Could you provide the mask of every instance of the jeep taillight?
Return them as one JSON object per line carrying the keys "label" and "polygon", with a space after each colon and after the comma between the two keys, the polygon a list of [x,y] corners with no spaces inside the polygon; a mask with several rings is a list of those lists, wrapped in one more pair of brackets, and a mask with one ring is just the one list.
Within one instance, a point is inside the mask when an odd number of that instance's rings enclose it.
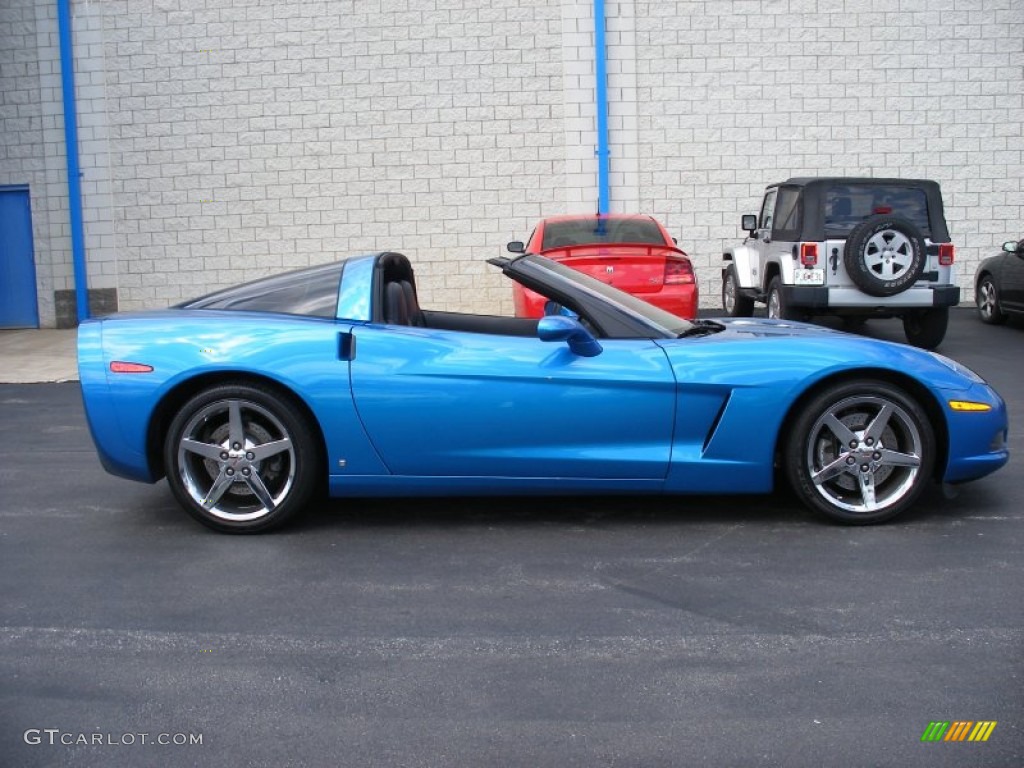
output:
{"label": "jeep taillight", "polygon": [[939,245],[938,253],[940,266],[950,266],[954,264],[955,249],[953,243],[945,243]]}
{"label": "jeep taillight", "polygon": [[692,266],[689,260],[685,259],[671,258],[667,258],[665,263],[664,280],[664,284],[693,284],[695,281]]}
{"label": "jeep taillight", "polygon": [[817,264],[818,256],[818,247],[816,243],[802,243],[800,247],[800,263],[807,268],[813,267]]}

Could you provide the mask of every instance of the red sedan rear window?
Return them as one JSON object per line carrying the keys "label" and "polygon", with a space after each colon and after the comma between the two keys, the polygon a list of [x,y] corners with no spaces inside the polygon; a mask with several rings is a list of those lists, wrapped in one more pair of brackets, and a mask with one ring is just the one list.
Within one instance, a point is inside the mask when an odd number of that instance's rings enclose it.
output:
{"label": "red sedan rear window", "polygon": [[657,224],[650,220],[634,219],[620,220],[604,220],[595,218],[556,222],[548,222],[545,226],[542,250],[589,244],[614,244],[633,243],[663,245],[667,244]]}

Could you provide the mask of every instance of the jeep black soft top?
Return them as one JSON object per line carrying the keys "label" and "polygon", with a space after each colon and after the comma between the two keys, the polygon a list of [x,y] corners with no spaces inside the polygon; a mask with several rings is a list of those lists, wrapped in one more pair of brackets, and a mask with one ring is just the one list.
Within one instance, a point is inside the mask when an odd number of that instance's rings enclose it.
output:
{"label": "jeep black soft top", "polygon": [[767,189],[778,188],[800,188],[799,203],[803,211],[794,219],[803,223],[799,230],[787,231],[776,229],[775,238],[789,241],[821,241],[845,236],[846,232],[829,226],[826,220],[827,203],[826,196],[836,193],[837,188],[846,187],[863,190],[868,188],[877,190],[883,195],[899,194],[899,190],[920,189],[925,195],[927,214],[923,210],[921,220],[915,221],[923,236],[928,238],[934,243],[949,243],[950,239],[945,219],[940,185],[932,180],[920,179],[859,177],[794,177],[781,182],[768,185]]}

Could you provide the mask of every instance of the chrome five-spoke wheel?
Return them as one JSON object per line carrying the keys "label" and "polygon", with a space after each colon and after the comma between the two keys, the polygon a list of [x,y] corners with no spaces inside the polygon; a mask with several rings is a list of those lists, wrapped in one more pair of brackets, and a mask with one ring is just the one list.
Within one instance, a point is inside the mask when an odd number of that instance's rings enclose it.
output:
{"label": "chrome five-spoke wheel", "polygon": [[897,514],[913,502],[923,489],[934,464],[934,437],[926,416],[920,406],[904,392],[885,382],[856,382],[838,386],[819,394],[799,416],[792,432],[786,459],[791,483],[804,502],[831,517],[846,522],[865,523],[880,522]]}
{"label": "chrome five-spoke wheel", "polygon": [[313,482],[312,471],[315,454],[302,414],[288,401],[260,388],[242,385],[213,388],[196,396],[181,409],[169,429],[165,446],[166,475],[176,496],[191,514],[205,524],[220,530],[239,532],[252,532],[275,527],[296,512],[306,499]]}

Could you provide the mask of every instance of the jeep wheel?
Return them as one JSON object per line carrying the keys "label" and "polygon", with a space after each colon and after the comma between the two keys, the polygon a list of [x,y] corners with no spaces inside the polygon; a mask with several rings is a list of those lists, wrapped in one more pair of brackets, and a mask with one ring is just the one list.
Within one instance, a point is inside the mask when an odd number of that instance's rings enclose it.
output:
{"label": "jeep wheel", "polygon": [[948,308],[932,308],[930,309],[910,310],[903,317],[903,322],[905,334],[909,342],[914,346],[930,350],[936,348],[943,340],[947,329],[949,313]]}
{"label": "jeep wheel", "polygon": [[769,284],[766,301],[768,318],[775,319],[805,321],[807,317],[806,313],[793,308],[787,303],[781,290],[782,282],[780,276],[774,276]]}
{"label": "jeep wheel", "polygon": [[729,317],[750,317],[753,313],[754,303],[752,299],[739,293],[739,289],[734,266],[729,266],[723,279],[722,296],[724,311]]}
{"label": "jeep wheel", "polygon": [[895,295],[912,286],[919,278],[925,266],[926,256],[925,244],[920,232],[914,224],[906,219],[894,216],[873,216],[853,228],[847,238],[844,256],[844,264],[851,279],[867,295],[879,297]]}

